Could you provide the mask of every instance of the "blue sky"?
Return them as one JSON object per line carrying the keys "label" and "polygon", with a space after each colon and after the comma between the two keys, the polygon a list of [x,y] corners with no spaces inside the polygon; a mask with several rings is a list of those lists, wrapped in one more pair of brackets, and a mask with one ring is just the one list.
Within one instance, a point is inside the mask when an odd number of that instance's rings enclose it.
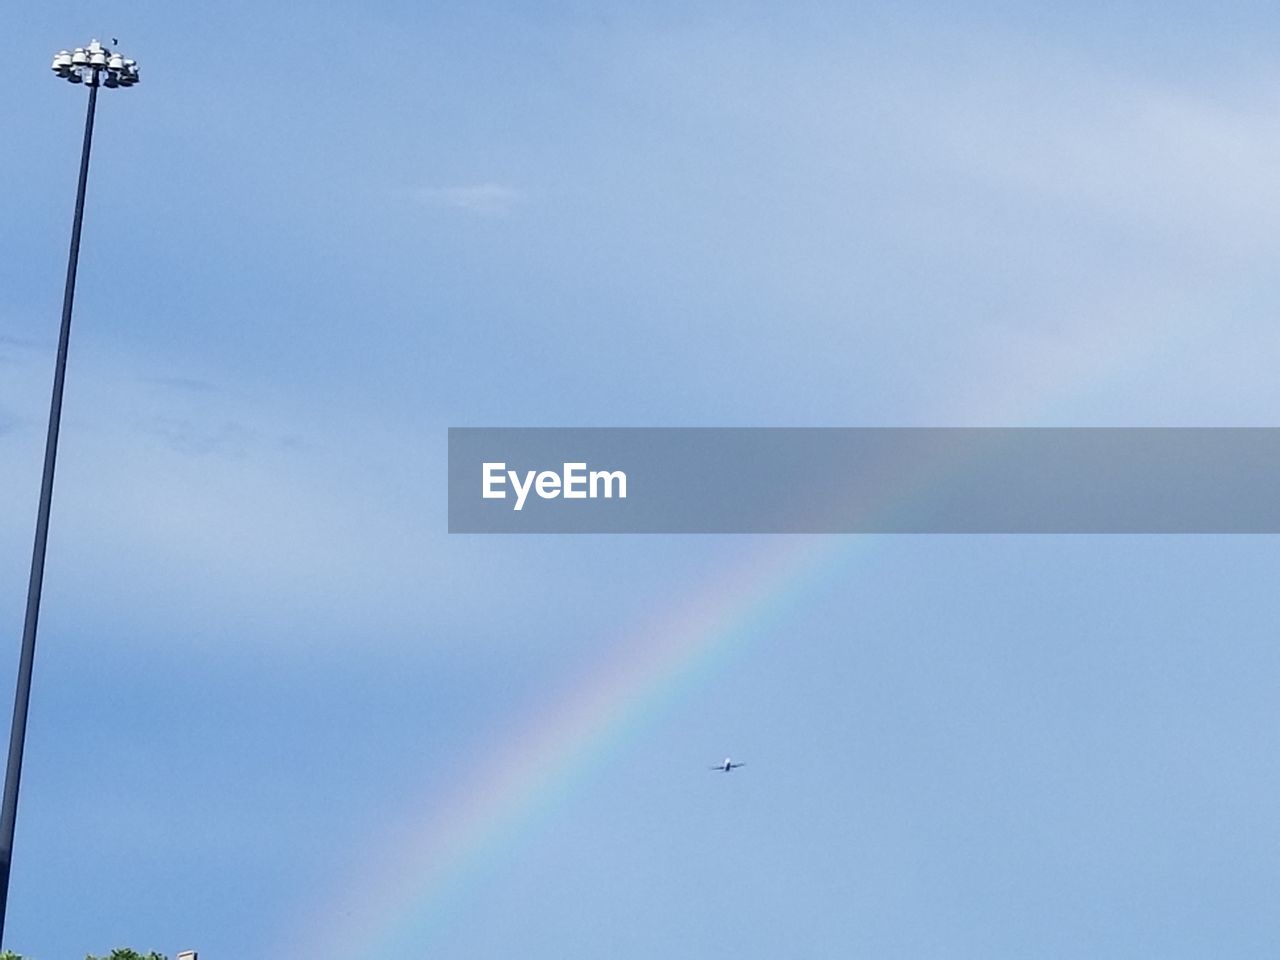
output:
{"label": "blue sky", "polygon": [[[1079,4],[1055,13],[1016,4],[835,4],[310,6],[50,3],[9,24],[0,304],[0,629],[12,642],[0,673],[6,692],[15,668],[84,97],[46,70],[55,50],[114,34],[142,66],[143,84],[101,98],[6,944],[43,960],[126,944],[211,957],[264,958],[329,922],[388,845],[597,668],[767,543],[766,538],[449,538],[445,533],[445,430],[452,425],[1273,425],[1280,400],[1274,226],[1280,219],[1280,20],[1267,5]],[[1259,956],[1277,941],[1276,544],[1269,538],[880,538],[802,590],[784,615],[616,741],[561,800],[458,887],[438,928],[394,930],[396,957]],[[727,752],[751,763],[731,779],[702,771]]]}

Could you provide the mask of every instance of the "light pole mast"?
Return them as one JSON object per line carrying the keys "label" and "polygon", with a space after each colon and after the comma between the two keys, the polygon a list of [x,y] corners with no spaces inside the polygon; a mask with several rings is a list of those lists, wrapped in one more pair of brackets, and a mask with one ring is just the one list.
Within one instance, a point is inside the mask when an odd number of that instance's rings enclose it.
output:
{"label": "light pole mast", "polygon": [[2,804],[0,808],[0,941],[2,945],[13,850],[19,787],[27,721],[47,541],[73,303],[98,87],[130,87],[139,80],[136,62],[125,58],[94,40],[87,47],[57,53],[51,67],[57,75],[74,83],[87,85],[89,92],[57,353],[32,560]]}

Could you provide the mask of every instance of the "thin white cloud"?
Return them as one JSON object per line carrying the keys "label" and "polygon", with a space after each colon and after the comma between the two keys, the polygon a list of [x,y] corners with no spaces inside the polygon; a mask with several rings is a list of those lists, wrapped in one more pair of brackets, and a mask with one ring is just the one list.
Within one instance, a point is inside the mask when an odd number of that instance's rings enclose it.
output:
{"label": "thin white cloud", "polygon": [[[353,637],[384,651],[415,649],[429,629],[435,656],[453,639],[473,652],[479,640],[465,620],[481,601],[492,607],[491,584],[496,576],[513,611],[542,593],[522,586],[519,553],[495,561],[480,543],[451,542],[446,552],[443,510],[443,422],[406,422],[350,411],[345,404],[325,406],[193,369],[174,373],[171,360],[84,350],[76,361],[63,421],[55,512],[56,584],[71,584],[59,607],[70,622],[110,622],[150,643],[195,631],[229,645],[270,643],[283,651],[346,643]],[[48,403],[48,358],[33,351],[0,376],[0,490],[10,495],[0,507],[0,615],[12,617],[25,586]],[[505,644],[511,634],[490,630],[493,645]]]}
{"label": "thin white cloud", "polygon": [[502,217],[507,215],[526,197],[522,192],[512,187],[496,183],[483,183],[471,185],[444,187],[422,188],[416,192],[417,200],[429,205],[456,209],[484,217]]}

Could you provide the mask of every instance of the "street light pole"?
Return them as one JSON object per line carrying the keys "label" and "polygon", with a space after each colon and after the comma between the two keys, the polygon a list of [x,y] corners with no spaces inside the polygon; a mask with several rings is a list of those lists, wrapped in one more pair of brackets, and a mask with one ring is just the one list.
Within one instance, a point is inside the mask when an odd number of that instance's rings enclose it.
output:
{"label": "street light pole", "polygon": [[86,48],[78,48],[73,54],[63,50],[54,58],[53,69],[60,77],[89,86],[89,91],[52,394],[31,568],[0,820],[0,942],[2,946],[13,850],[20,777],[25,740],[42,587],[75,287],[94,121],[99,87],[130,86],[139,79],[135,63],[111,52],[95,40]]}

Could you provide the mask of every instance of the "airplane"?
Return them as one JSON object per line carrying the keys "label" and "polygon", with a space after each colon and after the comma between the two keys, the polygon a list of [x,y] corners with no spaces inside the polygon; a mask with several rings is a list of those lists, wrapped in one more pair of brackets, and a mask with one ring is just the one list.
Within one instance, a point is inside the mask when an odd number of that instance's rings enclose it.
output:
{"label": "airplane", "polygon": [[742,762],[736,762],[727,757],[722,763],[708,768],[709,770],[727,773],[734,769],[746,765]]}

